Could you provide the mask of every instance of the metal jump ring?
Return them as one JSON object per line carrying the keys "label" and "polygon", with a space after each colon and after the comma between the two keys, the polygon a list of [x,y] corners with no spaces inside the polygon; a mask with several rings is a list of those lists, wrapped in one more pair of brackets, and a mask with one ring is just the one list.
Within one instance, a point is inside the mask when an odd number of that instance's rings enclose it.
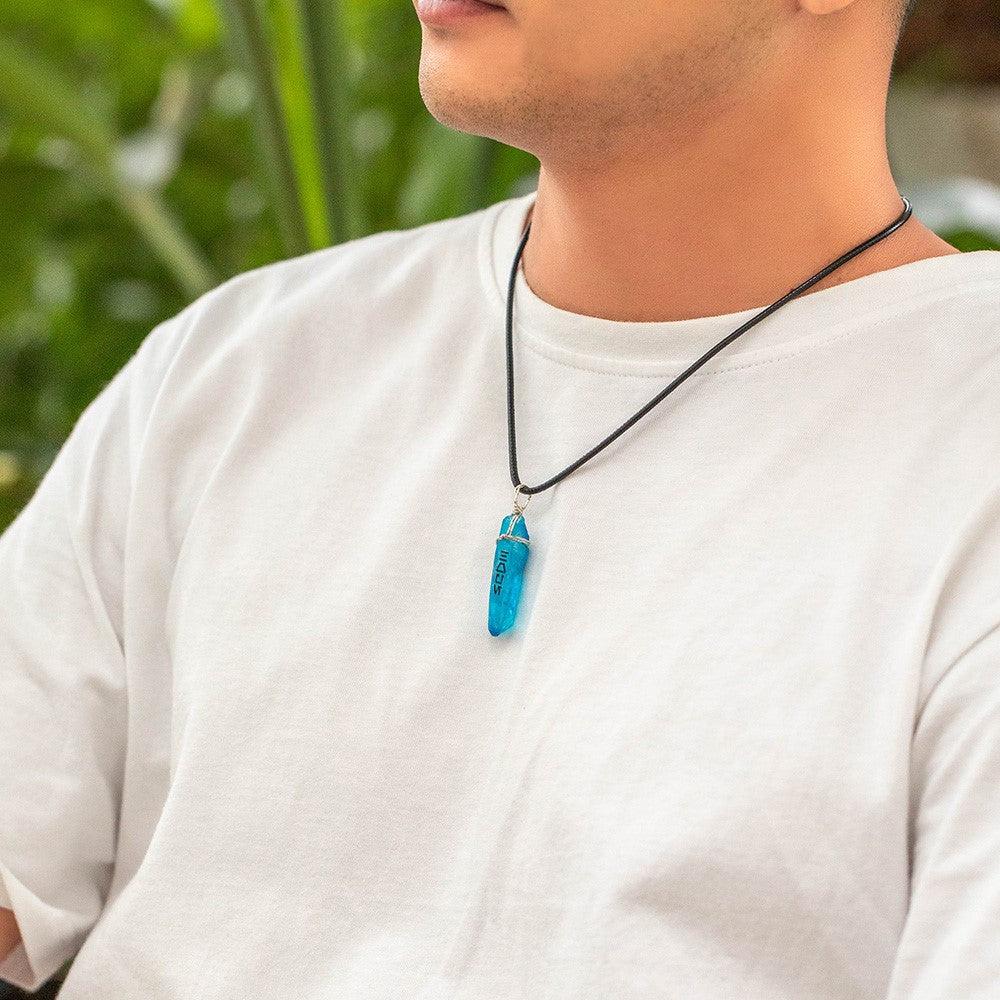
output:
{"label": "metal jump ring", "polygon": [[525,498],[523,503],[519,502],[518,497],[519,492],[523,490],[523,484],[519,484],[515,487],[514,496],[514,509],[519,513],[524,511],[531,497],[531,494],[524,494]]}

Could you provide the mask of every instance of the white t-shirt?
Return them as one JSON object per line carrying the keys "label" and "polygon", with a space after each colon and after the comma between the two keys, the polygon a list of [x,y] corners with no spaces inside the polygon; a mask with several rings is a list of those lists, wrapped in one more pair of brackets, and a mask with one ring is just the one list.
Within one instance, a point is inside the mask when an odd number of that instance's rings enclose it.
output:
{"label": "white t-shirt", "polygon": [[[913,262],[799,297],[737,338],[595,459],[527,503],[530,553],[516,626],[497,638],[486,627],[496,533],[514,498],[508,469],[504,339],[505,282],[533,191],[460,217],[375,235],[237,276],[157,327],[83,414],[31,502],[0,540],[0,873],[24,936],[0,976],[31,990],[78,950],[60,1000],[332,1000],[646,1000],[988,1000],[1000,991],[1000,253],[982,251]],[[566,468],[756,310],[673,322],[624,322],[572,314],[535,297],[520,271],[516,291],[516,432],[521,479],[532,486]]]}

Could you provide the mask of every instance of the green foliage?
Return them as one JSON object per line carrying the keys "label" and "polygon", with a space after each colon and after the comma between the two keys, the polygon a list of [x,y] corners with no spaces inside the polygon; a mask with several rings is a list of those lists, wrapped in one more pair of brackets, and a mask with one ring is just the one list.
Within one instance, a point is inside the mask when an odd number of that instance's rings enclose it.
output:
{"label": "green foliage", "polygon": [[983,250],[1000,250],[1000,245],[981,233],[965,229],[958,229],[940,233],[941,237],[958,249],[964,252]]}
{"label": "green foliage", "polygon": [[0,529],[13,518],[33,491],[80,411],[124,363],[152,327],[222,279],[258,265],[389,228],[405,227],[475,209],[511,193],[519,179],[537,169],[537,160],[521,152],[444,128],[426,112],[417,85],[421,28],[408,0],[100,0],[5,0],[0,13],[0,257],[4,263],[0,292]]}

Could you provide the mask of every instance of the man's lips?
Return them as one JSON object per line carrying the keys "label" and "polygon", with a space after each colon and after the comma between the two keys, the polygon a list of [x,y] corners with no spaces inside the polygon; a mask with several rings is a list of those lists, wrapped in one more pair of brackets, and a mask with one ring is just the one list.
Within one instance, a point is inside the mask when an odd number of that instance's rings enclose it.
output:
{"label": "man's lips", "polygon": [[419,20],[425,24],[440,25],[455,24],[473,19],[477,16],[493,14],[506,11],[505,5],[495,0],[413,0]]}

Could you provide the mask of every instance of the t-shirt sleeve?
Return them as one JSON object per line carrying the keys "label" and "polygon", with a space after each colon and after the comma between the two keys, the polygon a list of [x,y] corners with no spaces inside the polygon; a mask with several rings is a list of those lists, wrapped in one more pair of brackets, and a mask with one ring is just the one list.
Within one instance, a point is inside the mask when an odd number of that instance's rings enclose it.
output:
{"label": "t-shirt sleeve", "polygon": [[1000,995],[1000,627],[993,627],[977,636],[934,684],[917,719],[911,750],[911,834],[912,854],[910,906],[896,956],[887,1000],[990,1000]]}
{"label": "t-shirt sleeve", "polygon": [[126,695],[124,678],[122,566],[132,484],[148,416],[183,325],[186,310],[151,330],[138,349],[80,415],[31,499],[0,537],[0,890],[16,917],[23,940],[0,964],[0,978],[29,991],[37,989],[74,955],[102,912],[113,872],[125,742]]}

